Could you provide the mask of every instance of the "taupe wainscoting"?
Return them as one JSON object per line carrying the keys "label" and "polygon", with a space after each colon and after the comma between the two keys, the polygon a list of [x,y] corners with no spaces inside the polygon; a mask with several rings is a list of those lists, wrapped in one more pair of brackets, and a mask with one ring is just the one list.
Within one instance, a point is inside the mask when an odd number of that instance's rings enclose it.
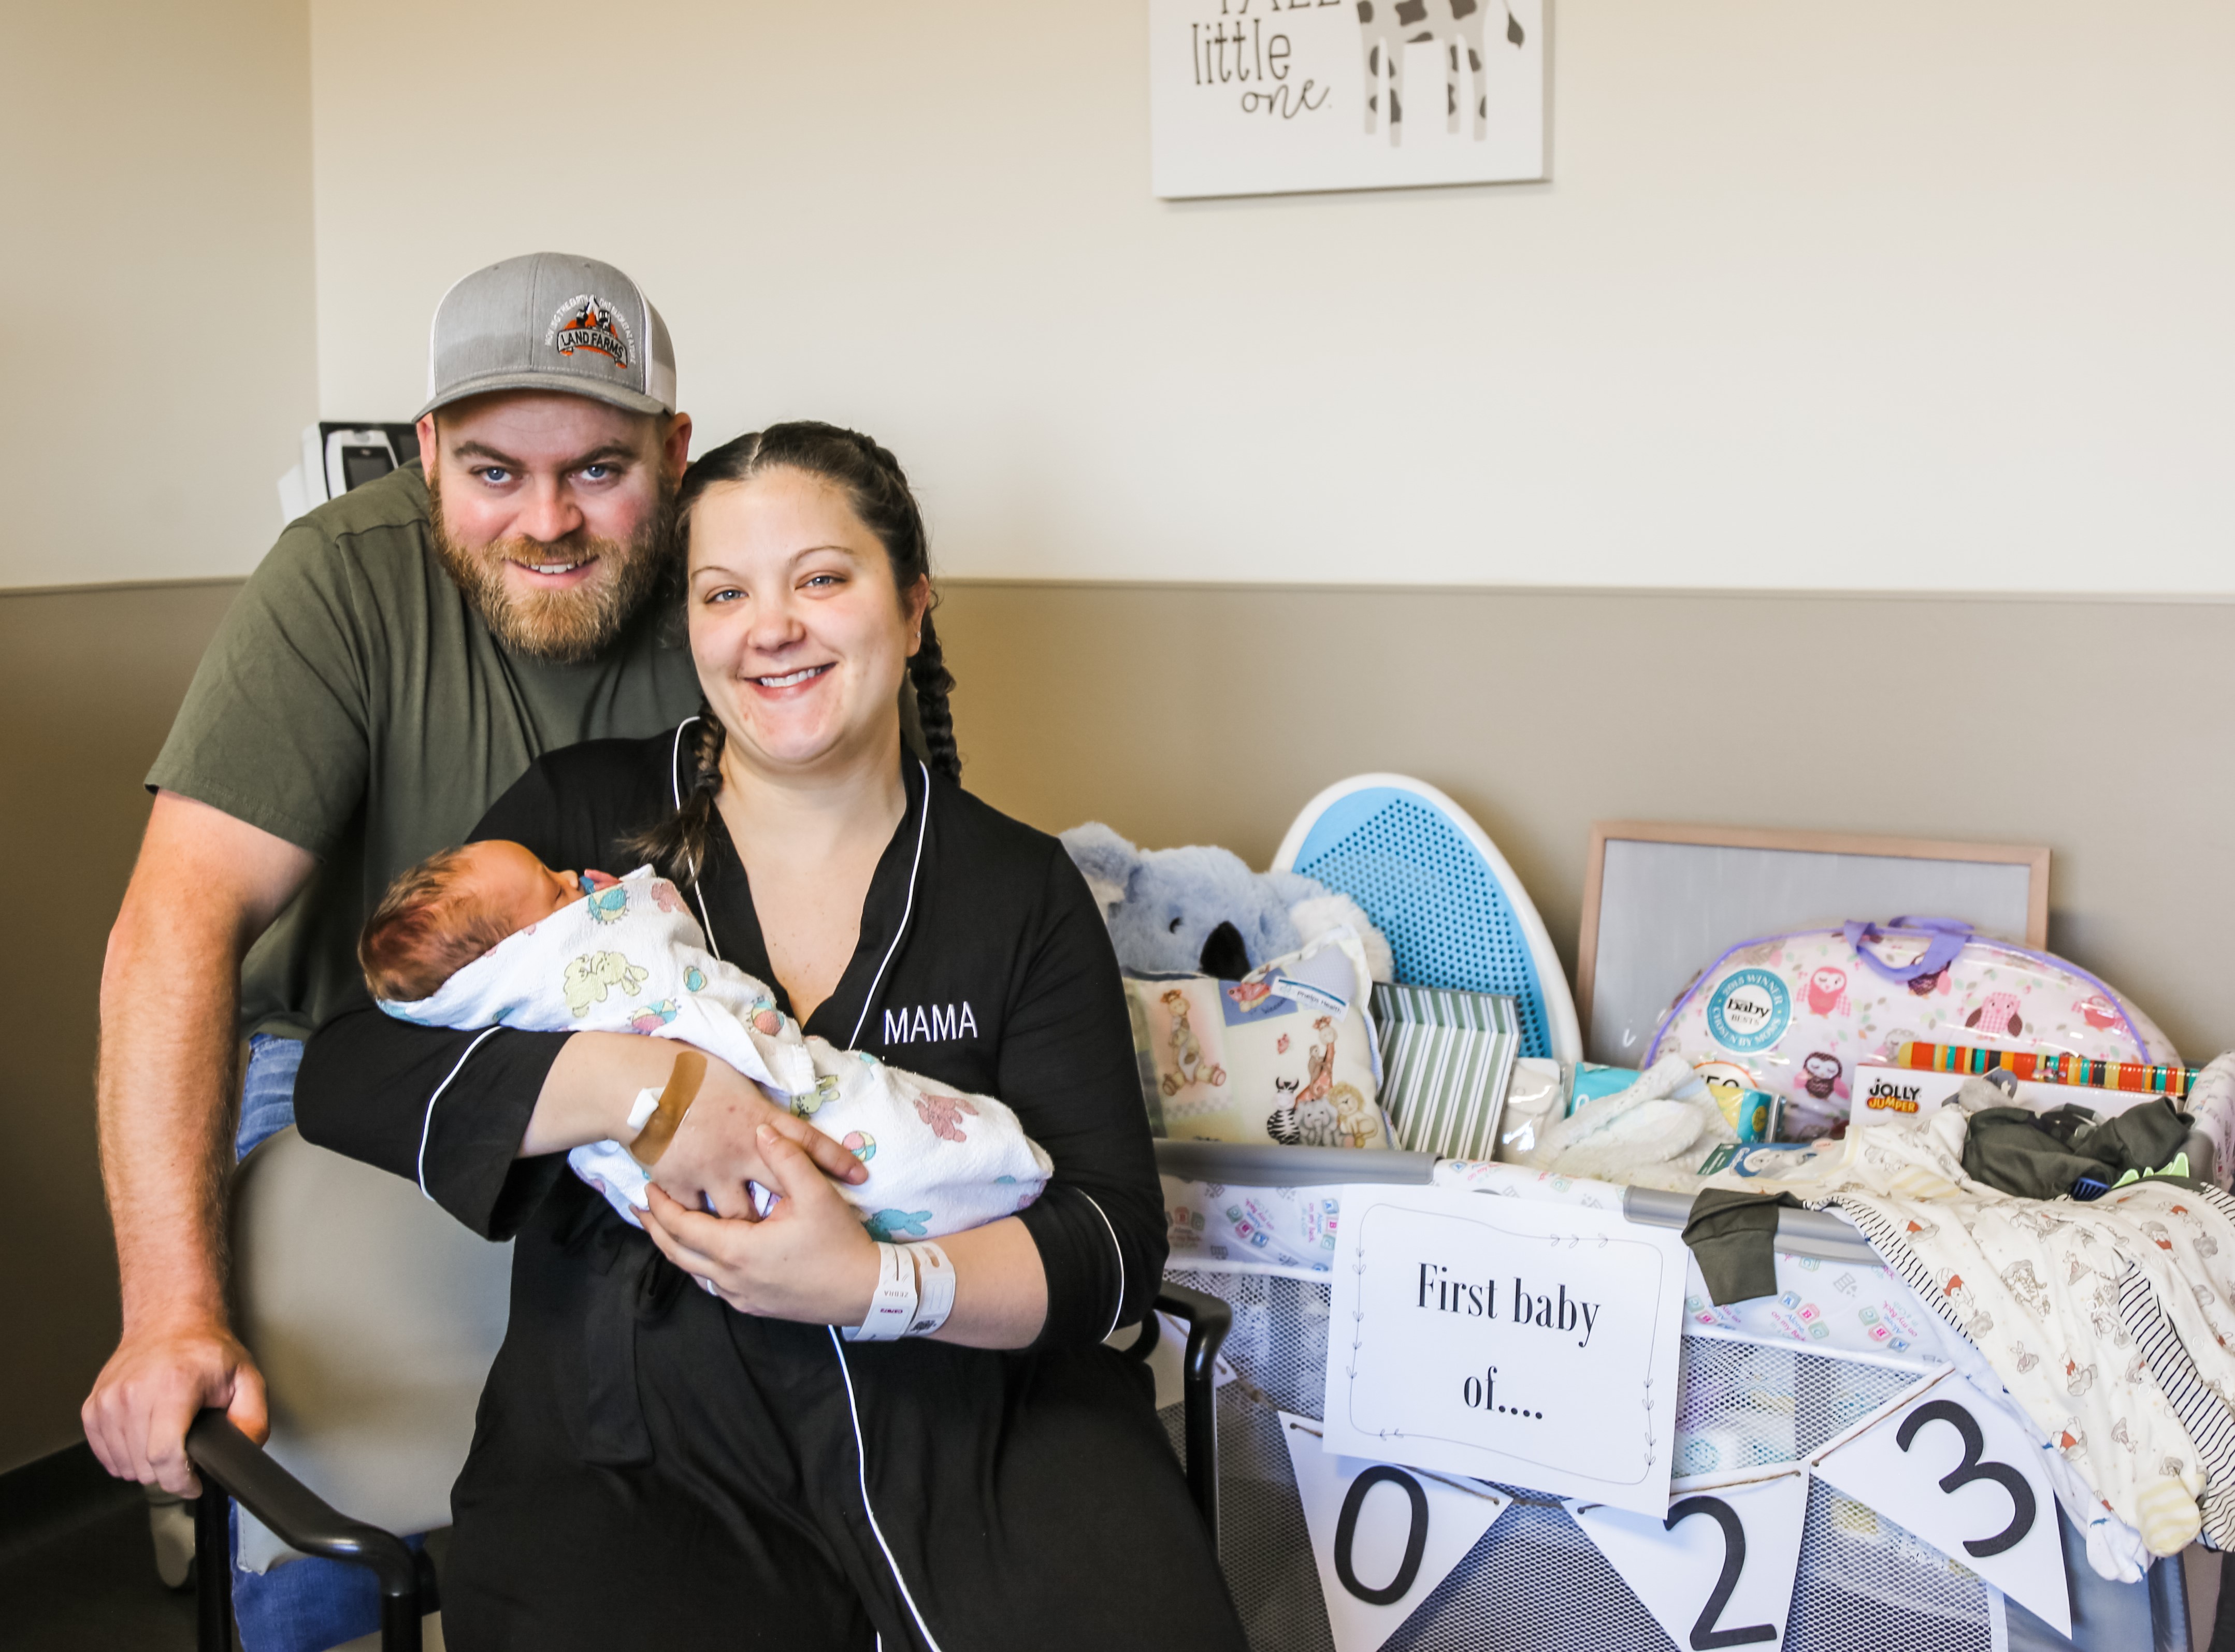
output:
{"label": "taupe wainscoting", "polygon": [[[1478,816],[1529,886],[1571,967],[1591,820],[1668,819],[2049,843],[2055,851],[2050,942],[2135,998],[2192,1059],[2235,1043],[2235,887],[2221,870],[2235,782],[2222,757],[2235,733],[2235,603],[2006,598],[1333,588],[955,580],[940,609],[968,785],[997,805],[1050,830],[1098,817],[1144,843],[1222,842],[1262,866],[1298,807],[1330,780],[1373,768],[1412,773],[1443,787]],[[0,1210],[0,1316],[15,1328],[0,1413],[0,1471],[70,1441],[79,1400],[115,1335],[114,1267],[95,1161],[90,1090],[101,953],[147,807],[139,783],[235,583],[0,593],[1,846],[16,891],[0,1096],[30,1175]]]}
{"label": "taupe wainscoting", "polygon": [[0,593],[0,867],[7,868],[10,958],[0,1001],[0,1105],[19,1171],[0,1211],[0,1323],[10,1328],[0,1364],[0,1472],[79,1439],[77,1407],[117,1336],[116,1271],[96,1162],[92,1092],[99,980],[106,938],[130,871],[149,804],[141,785],[201,652],[239,585],[238,580]]}

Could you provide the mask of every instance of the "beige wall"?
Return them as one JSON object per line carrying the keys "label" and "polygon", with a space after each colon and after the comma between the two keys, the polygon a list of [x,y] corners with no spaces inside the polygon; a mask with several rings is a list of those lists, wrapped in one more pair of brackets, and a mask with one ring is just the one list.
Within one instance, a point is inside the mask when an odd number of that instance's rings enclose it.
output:
{"label": "beige wall", "polygon": [[464,28],[453,0],[312,1],[322,403],[328,416],[403,416],[421,396],[426,318],[449,280],[495,257],[552,245],[605,255],[639,276],[674,325],[685,397],[711,438],[796,414],[852,421],[885,438],[925,482],[954,572],[1029,576],[1908,589],[2235,591],[2224,457],[2235,445],[2235,231],[2225,206],[2235,187],[2235,10],[2219,0],[1985,0],[1849,4],[1583,0],[1550,16],[1550,184],[1168,204],[1150,196],[1145,6],[910,0],[648,0],[622,14],[592,0],[473,0],[469,49],[423,49]]}
{"label": "beige wall", "polygon": [[154,0],[78,0],[9,8],[0,154],[8,156],[7,396],[0,398],[0,441],[17,479],[0,534],[0,587],[241,573],[269,547],[279,525],[275,479],[292,462],[298,431],[316,415],[307,15],[301,0],[215,0],[189,6]]}
{"label": "beige wall", "polygon": [[1296,811],[1326,783],[1367,770],[1406,772],[1441,786],[1478,817],[1530,890],[1572,974],[1589,823],[1595,819],[1663,819],[2050,844],[2054,853],[2049,943],[2133,996],[2192,1057],[2235,1046],[2235,963],[2214,937],[2235,930],[2235,887],[2223,864],[2235,785],[2224,756],[2235,743],[2235,693],[2224,665],[2235,643],[2235,604],[1490,591],[1382,592],[1041,583],[955,587],[939,619],[960,685],[954,700],[967,783],[998,805],[1050,830],[1098,817],[1144,844],[1222,843],[1263,867]]}
{"label": "beige wall", "polygon": [[0,1000],[0,1109],[21,1173],[0,1206],[0,1472],[79,1439],[77,1407],[118,1333],[115,1260],[95,1157],[91,1078],[96,1042],[98,982],[107,931],[121,900],[148,808],[141,783],[203,648],[236,587],[228,583],[0,595],[0,864],[11,869],[10,989]]}

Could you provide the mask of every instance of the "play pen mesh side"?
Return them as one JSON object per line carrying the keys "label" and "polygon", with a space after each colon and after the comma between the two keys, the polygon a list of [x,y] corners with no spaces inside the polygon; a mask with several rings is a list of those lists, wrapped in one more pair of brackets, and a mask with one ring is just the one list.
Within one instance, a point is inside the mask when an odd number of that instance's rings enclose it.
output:
{"label": "play pen mesh side", "polygon": [[[1225,1353],[1238,1378],[1219,1390],[1222,1566],[1255,1652],[1334,1652],[1305,1523],[1275,1413],[1321,1416],[1328,1306],[1326,1283],[1264,1275],[1172,1269],[1170,1279],[1227,1300],[1235,1321]],[[1519,1498],[1386,1644],[1391,1652],[1675,1652],[1669,1638],[1558,1503],[1513,1487]],[[1786,1645],[1793,1652],[1989,1652],[1985,1591],[1976,1576],[1882,1518],[1818,1482],[1812,1489]],[[1752,1462],[1810,1452],[1910,1384],[1910,1373],[1799,1349],[1686,1337],[1677,1447],[1746,1452]],[[1175,1405],[1163,1416],[1177,1451],[1181,1412]]]}

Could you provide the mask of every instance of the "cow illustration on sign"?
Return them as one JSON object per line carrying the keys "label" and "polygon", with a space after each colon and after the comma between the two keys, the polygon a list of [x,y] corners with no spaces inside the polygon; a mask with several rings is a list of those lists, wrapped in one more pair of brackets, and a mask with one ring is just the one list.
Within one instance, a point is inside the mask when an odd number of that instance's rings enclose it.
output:
{"label": "cow illustration on sign", "polygon": [[[1443,46],[1445,68],[1447,132],[1455,135],[1459,128],[1458,87],[1461,49],[1465,47],[1475,102],[1473,136],[1478,142],[1487,136],[1487,100],[1485,75],[1485,30],[1487,13],[1483,0],[1358,0],[1366,75],[1365,132],[1371,136],[1379,108],[1384,63],[1388,71],[1386,128],[1392,147],[1401,144],[1406,48],[1408,44],[1433,42]],[[1517,49],[1524,43],[1525,33],[1506,3],[1505,42]]]}

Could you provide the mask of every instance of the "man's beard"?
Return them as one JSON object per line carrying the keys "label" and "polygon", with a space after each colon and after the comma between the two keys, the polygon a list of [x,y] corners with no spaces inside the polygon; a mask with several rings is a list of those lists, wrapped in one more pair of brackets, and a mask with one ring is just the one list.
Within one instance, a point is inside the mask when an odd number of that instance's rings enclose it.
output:
{"label": "man's beard", "polygon": [[[561,664],[586,664],[607,648],[661,582],[672,560],[675,487],[663,477],[656,508],[634,535],[626,541],[577,532],[549,543],[520,538],[504,539],[475,549],[458,543],[447,527],[436,477],[428,476],[433,544],[447,572],[506,651]],[[506,583],[503,563],[578,562],[590,558],[598,565],[590,580],[574,588],[516,593]]]}

